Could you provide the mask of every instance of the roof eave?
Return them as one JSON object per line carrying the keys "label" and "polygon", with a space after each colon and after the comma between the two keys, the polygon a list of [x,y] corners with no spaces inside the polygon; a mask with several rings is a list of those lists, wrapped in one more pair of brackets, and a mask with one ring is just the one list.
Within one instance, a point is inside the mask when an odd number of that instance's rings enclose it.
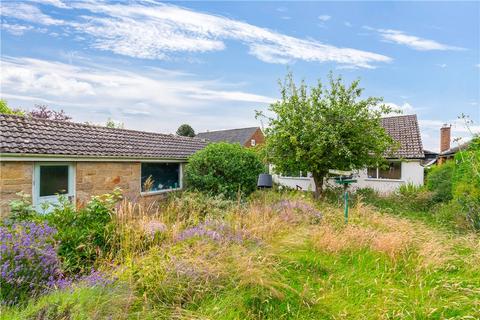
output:
{"label": "roof eave", "polygon": [[116,162],[130,162],[149,161],[168,162],[166,161],[175,162],[187,162],[188,157],[174,157],[169,158],[167,157],[155,157],[111,156],[82,155],[51,154],[39,154],[17,153],[0,153],[0,161],[90,161],[109,162],[107,161]]}

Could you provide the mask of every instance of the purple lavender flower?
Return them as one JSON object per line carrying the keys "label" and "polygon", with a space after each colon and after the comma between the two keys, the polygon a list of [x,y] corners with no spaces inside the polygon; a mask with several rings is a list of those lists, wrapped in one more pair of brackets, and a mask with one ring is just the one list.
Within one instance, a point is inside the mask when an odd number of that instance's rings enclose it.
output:
{"label": "purple lavender flower", "polygon": [[182,241],[197,237],[202,238],[206,238],[218,242],[232,242],[239,243],[243,242],[246,238],[246,232],[243,230],[238,231],[233,229],[228,225],[223,222],[218,221],[214,220],[206,220],[205,222],[201,223],[194,227],[188,228],[183,231],[177,236],[176,241]]}
{"label": "purple lavender flower", "polygon": [[274,209],[281,212],[281,216],[284,220],[291,221],[295,221],[297,220],[295,216],[292,216],[292,213],[295,212],[306,215],[314,222],[318,222],[322,217],[322,213],[315,208],[314,206],[302,201],[296,200],[282,200],[274,205]]}
{"label": "purple lavender flower", "polygon": [[0,226],[0,271],[1,275],[0,282],[1,286],[0,295],[3,304],[14,304],[25,298],[38,295],[52,286],[56,280],[61,277],[60,262],[55,247],[54,235],[57,231],[46,224],[38,224],[31,222],[23,222],[6,227],[7,226]]}

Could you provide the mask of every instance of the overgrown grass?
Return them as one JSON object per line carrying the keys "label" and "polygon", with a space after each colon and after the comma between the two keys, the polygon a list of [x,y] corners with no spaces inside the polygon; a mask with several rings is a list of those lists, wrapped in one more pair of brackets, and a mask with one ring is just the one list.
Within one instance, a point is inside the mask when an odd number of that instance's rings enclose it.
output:
{"label": "overgrown grass", "polygon": [[471,233],[459,235],[409,216],[409,219],[378,210],[357,200],[347,227],[343,223],[342,208],[326,203],[315,203],[307,194],[268,192],[256,192],[248,200],[236,201],[209,198],[192,192],[175,196],[159,206],[143,206],[122,202],[114,217],[117,233],[113,240],[115,249],[103,265],[120,279],[106,288],[76,288],[72,291],[57,291],[31,302],[24,308],[4,310],[2,319],[298,319],[480,319],[480,244],[478,235]]}

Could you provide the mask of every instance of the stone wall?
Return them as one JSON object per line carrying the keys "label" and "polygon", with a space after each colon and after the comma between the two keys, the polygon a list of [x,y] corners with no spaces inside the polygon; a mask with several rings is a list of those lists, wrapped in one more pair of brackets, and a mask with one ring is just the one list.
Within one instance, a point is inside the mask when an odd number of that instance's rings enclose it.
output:
{"label": "stone wall", "polygon": [[135,197],[140,195],[141,174],[140,171],[141,166],[139,162],[76,162],[76,203],[81,205],[88,201],[92,195],[98,195],[108,193],[117,187],[121,188],[125,195],[129,197]]}
{"label": "stone wall", "polygon": [[[148,203],[163,199],[166,195],[166,193],[148,195],[141,195],[141,166],[140,162],[76,162],[74,167],[75,175],[75,198],[77,207],[81,207],[94,195],[99,195],[112,192],[117,187],[121,188],[124,196],[135,202],[144,203]],[[34,166],[34,162],[15,162],[0,162],[0,218],[9,214],[9,204],[12,200],[21,198],[15,194],[19,192],[23,192],[28,195],[32,196],[32,187]]]}
{"label": "stone wall", "polygon": [[15,194],[22,192],[31,196],[32,192],[33,162],[0,162],[0,217],[6,216],[9,212],[9,204],[11,201],[20,198]]}

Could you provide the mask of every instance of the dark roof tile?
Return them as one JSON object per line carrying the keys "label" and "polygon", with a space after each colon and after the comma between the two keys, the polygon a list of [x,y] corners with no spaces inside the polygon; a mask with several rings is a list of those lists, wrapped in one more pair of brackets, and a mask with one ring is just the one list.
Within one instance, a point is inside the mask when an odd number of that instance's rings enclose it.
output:
{"label": "dark roof tile", "polygon": [[424,154],[419,127],[416,115],[403,115],[401,116],[395,116],[383,118],[381,120],[382,125],[386,131],[394,140],[400,144],[399,147],[391,156],[401,158],[424,158]]}
{"label": "dark roof tile", "polygon": [[222,142],[235,143],[239,143],[243,145],[249,141],[252,136],[259,127],[251,127],[249,128],[243,128],[227,130],[213,131],[198,133],[196,137],[207,140],[211,142]]}
{"label": "dark roof tile", "polygon": [[76,156],[141,158],[174,159],[185,159],[197,151],[205,147],[206,143],[200,139],[164,134],[121,129],[116,129],[62,121],[47,120],[13,115],[0,114],[0,153],[38,154]]}

